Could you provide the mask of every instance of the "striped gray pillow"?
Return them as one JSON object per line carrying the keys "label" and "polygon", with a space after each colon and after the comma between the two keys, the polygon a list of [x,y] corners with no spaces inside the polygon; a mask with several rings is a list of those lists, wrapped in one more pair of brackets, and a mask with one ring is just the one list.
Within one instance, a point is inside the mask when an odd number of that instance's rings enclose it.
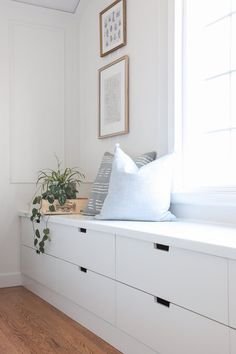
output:
{"label": "striped gray pillow", "polygon": [[[84,215],[89,215],[93,216],[99,214],[103,205],[105,199],[108,193],[109,183],[114,155],[108,152],[105,152],[97,175],[92,187],[90,195],[87,206],[83,212]],[[136,163],[139,168],[151,162],[156,159],[156,152],[149,152],[138,156],[134,158],[134,162]]]}

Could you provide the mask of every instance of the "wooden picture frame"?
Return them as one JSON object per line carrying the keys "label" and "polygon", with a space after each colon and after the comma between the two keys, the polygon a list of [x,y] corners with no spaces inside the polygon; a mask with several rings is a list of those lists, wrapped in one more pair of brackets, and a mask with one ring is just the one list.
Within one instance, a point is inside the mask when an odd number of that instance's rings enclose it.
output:
{"label": "wooden picture frame", "polygon": [[99,69],[99,127],[98,138],[102,139],[103,138],[126,134],[129,132],[129,56],[124,56],[119,59]]}
{"label": "wooden picture frame", "polygon": [[105,56],[121,47],[126,45],[127,41],[127,17],[126,4],[126,0],[116,0],[116,1],[104,9],[100,14],[100,55],[101,57]]}

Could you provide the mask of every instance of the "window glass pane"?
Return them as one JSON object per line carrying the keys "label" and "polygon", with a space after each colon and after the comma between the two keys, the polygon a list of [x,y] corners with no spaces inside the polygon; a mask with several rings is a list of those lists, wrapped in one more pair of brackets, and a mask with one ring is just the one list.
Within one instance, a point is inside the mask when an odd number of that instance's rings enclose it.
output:
{"label": "window glass pane", "polygon": [[207,81],[205,83],[203,103],[204,110],[202,114],[204,115],[203,124],[204,122],[204,132],[222,129],[226,129],[230,127],[229,110],[229,106],[230,102],[229,97],[230,80],[229,75],[223,75]]}
{"label": "window glass pane", "polygon": [[234,127],[236,127],[236,73],[233,73],[231,76],[231,125]]}
{"label": "window glass pane", "polygon": [[184,173],[185,179],[184,183],[186,187],[197,186],[211,186],[228,185],[230,181],[229,181],[231,166],[231,159],[230,155],[231,147],[231,135],[230,131],[219,131],[221,132],[212,133],[193,137],[193,144],[184,147],[184,162],[185,168]]}
{"label": "window glass pane", "polygon": [[[224,186],[232,184],[236,186],[236,130],[232,129],[232,126],[236,128],[236,15],[231,15],[231,0],[185,0],[185,12],[183,50],[184,55],[183,74],[183,130],[184,184],[189,187],[200,186]],[[232,2],[236,12],[236,0]],[[235,73],[230,72],[233,68]]]}
{"label": "window glass pane", "polygon": [[[230,0],[201,0],[202,5],[201,8],[204,18],[205,23],[208,24],[219,19],[226,15],[230,13],[231,7]],[[199,0],[195,1],[197,4],[195,5],[199,5]]]}
{"label": "window glass pane", "polygon": [[230,175],[229,170],[230,172],[230,138],[231,136],[229,131],[223,131],[215,133],[207,134],[201,143],[205,154],[202,155],[202,164],[200,168],[202,172],[201,175],[201,180],[199,181],[201,185],[210,186],[224,185],[230,182],[226,180]]}
{"label": "window glass pane", "polygon": [[236,0],[232,0],[232,11],[236,11]]}
{"label": "window glass pane", "polygon": [[[221,18],[229,14],[231,10],[231,0],[185,0],[186,2],[186,7],[188,7],[189,5],[190,13],[193,18],[198,20],[198,23],[202,22],[202,24],[206,25],[220,19]],[[232,0],[235,1],[236,4],[236,0]]]}
{"label": "window glass pane", "polygon": [[232,170],[230,177],[231,175],[231,179],[230,184],[235,186],[236,184],[236,130],[233,129],[231,132],[231,144],[232,148],[231,155],[231,172]]}
{"label": "window glass pane", "polygon": [[236,70],[236,14],[232,15],[232,24],[231,31],[232,29],[231,40],[231,68],[232,70]]}
{"label": "window glass pane", "polygon": [[230,17],[228,17],[211,25],[210,25],[205,28],[204,45],[203,52],[200,54],[203,55],[205,59],[205,67],[204,74],[206,78],[221,74],[229,70],[230,60]]}

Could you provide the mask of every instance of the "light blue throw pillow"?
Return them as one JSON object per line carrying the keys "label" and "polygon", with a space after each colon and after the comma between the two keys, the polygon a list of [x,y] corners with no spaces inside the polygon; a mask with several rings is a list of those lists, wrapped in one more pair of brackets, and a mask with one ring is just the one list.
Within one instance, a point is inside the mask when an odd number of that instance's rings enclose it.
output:
{"label": "light blue throw pillow", "polygon": [[172,174],[172,165],[173,155],[168,155],[160,158],[140,168],[139,168],[129,156],[122,151],[117,144],[113,161],[108,194],[105,200],[100,214],[96,215],[96,219],[115,220],[129,220],[152,221],[171,221],[176,219],[169,211]]}

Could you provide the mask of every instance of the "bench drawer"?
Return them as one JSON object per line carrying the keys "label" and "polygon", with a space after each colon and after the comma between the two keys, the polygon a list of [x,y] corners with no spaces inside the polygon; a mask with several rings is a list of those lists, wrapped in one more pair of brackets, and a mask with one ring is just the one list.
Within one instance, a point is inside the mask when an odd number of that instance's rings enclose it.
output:
{"label": "bench drawer", "polygon": [[236,353],[236,330],[232,329],[230,329],[230,349],[231,349],[230,353],[232,354]]}
{"label": "bench drawer", "polygon": [[122,282],[149,293],[166,299],[171,302],[189,309],[225,324],[228,324],[227,272],[227,261],[222,258],[207,255],[175,248],[168,247],[168,245],[159,245],[148,242],[130,239],[123,237],[117,237],[117,242],[116,246],[117,252],[117,279]]}
{"label": "bench drawer", "polygon": [[229,263],[229,325],[234,328],[236,329],[236,261],[230,260]]}
{"label": "bench drawer", "polygon": [[86,269],[45,254],[41,255],[37,255],[34,249],[22,245],[21,262],[22,273],[61,295],[67,298],[107,321],[113,324],[115,323],[115,298],[116,288],[115,281],[109,278],[100,275]]}
{"label": "bench drawer", "polygon": [[225,326],[196,314],[192,312],[171,304],[169,306],[159,303],[155,297],[138,290],[132,288],[123,284],[117,284],[117,323],[118,327],[141,342],[149,346],[159,353],[168,354],[178,353],[185,354],[229,354],[229,329]]}
{"label": "bench drawer", "polygon": [[[45,248],[45,253],[87,268],[101,274],[114,278],[115,276],[115,235],[76,227],[53,223],[49,223],[51,242],[48,242]],[[21,231],[22,243],[27,246],[33,247],[33,232],[31,222],[28,218],[21,218]]]}

